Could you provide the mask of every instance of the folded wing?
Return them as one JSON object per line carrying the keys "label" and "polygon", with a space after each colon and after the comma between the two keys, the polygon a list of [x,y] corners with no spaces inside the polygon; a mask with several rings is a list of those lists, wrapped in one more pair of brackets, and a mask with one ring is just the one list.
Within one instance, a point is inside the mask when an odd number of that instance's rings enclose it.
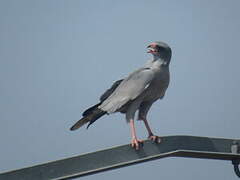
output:
{"label": "folded wing", "polygon": [[131,100],[133,100],[139,96],[141,96],[141,94],[148,86],[151,82],[154,76],[154,72],[149,68],[141,68],[131,74],[120,83],[117,88],[113,91],[111,95],[100,104],[98,108],[108,113],[112,113],[115,112]]}

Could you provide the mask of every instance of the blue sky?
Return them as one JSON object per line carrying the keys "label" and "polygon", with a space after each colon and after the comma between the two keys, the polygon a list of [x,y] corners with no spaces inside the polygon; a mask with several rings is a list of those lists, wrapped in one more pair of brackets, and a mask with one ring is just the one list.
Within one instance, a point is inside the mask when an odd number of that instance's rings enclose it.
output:
{"label": "blue sky", "polygon": [[[114,81],[124,77],[137,68],[142,66],[151,56],[146,53],[146,47],[150,42],[158,40],[166,42],[171,46],[173,54],[170,66],[171,76],[171,83],[164,99],[153,106],[149,115],[149,121],[155,133],[161,136],[172,135],[189,135],[234,138],[239,138],[240,92],[239,68],[240,64],[239,55],[240,30],[239,11],[240,1],[236,0],[225,1],[221,0],[183,1],[142,0],[138,1],[95,1],[91,0],[67,1],[61,0],[43,1],[25,0],[21,1],[13,0],[1,0],[0,5],[0,116],[1,121],[0,130],[0,139],[1,143],[0,156],[1,161],[0,172],[24,167],[94,151],[130,142],[130,130],[124,119],[124,115],[116,114],[105,117],[95,123],[89,130],[81,129],[75,132],[70,132],[69,127],[79,118],[82,111],[89,106],[97,102],[99,97]],[[151,177],[155,178],[197,180],[206,178],[222,180],[229,179],[238,179],[233,172],[231,162],[174,158],[169,158],[146,163],[89,176],[81,179],[109,179],[137,178],[142,179]],[[146,139],[147,134],[142,122],[136,122],[138,138]]]}

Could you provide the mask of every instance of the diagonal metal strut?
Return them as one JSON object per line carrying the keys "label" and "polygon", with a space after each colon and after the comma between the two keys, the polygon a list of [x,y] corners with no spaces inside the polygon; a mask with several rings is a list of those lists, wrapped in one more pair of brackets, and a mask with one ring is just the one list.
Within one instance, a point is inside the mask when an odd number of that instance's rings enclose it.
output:
{"label": "diagonal metal strut", "polygon": [[34,180],[57,179],[68,179],[92,174],[104,171],[122,167],[165,157],[182,157],[203,158],[207,159],[230,160],[235,163],[234,168],[239,171],[237,163],[240,161],[240,154],[238,144],[240,144],[240,140],[219,138],[188,136],[165,136],[160,138],[163,140],[160,144],[155,144],[148,140],[144,141],[144,145],[140,150],[136,151],[128,145],[124,145],[81,155],[34,166],[25,168],[2,173],[0,175],[0,180]]}

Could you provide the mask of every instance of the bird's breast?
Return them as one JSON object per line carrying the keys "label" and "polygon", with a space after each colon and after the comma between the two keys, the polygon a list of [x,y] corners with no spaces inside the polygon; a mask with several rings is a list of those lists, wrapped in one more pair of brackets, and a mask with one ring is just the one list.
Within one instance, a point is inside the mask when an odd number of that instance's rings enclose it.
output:
{"label": "bird's breast", "polygon": [[145,100],[156,100],[163,97],[168,86],[169,85],[170,77],[169,69],[167,68],[161,68],[155,72],[155,74],[154,78],[146,90],[146,93]]}

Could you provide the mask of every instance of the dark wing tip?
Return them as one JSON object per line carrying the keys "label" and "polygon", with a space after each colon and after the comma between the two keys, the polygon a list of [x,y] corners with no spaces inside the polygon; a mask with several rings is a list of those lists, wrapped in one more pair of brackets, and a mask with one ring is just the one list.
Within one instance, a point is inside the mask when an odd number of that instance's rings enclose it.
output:
{"label": "dark wing tip", "polygon": [[99,103],[97,104],[93,106],[92,106],[86,110],[82,113],[82,116],[86,116],[92,113],[101,103]]}
{"label": "dark wing tip", "polygon": [[93,124],[96,120],[92,121],[90,121],[87,126],[86,129],[88,129],[89,128],[91,124]]}

